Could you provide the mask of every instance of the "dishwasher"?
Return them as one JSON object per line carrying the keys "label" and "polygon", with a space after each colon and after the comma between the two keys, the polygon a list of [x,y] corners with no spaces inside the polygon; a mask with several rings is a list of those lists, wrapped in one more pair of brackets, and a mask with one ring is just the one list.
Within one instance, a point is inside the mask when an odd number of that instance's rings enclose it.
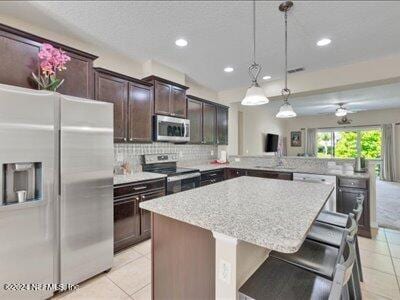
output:
{"label": "dishwasher", "polygon": [[334,186],[334,191],[333,191],[324,208],[326,210],[336,212],[336,176],[322,175],[315,174],[299,173],[294,173],[293,176],[293,181],[302,181],[307,182],[320,183],[329,184]]}

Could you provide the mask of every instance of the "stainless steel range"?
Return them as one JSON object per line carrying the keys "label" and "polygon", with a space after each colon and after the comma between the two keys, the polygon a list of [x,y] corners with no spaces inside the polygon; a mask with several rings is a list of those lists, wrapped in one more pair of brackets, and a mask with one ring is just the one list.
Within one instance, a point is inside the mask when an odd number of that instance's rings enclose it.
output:
{"label": "stainless steel range", "polygon": [[200,171],[197,169],[187,168],[183,168],[177,167],[178,154],[154,154],[150,155],[145,155],[144,158],[143,171],[156,173],[167,174],[167,194],[171,194],[195,188],[200,186]]}

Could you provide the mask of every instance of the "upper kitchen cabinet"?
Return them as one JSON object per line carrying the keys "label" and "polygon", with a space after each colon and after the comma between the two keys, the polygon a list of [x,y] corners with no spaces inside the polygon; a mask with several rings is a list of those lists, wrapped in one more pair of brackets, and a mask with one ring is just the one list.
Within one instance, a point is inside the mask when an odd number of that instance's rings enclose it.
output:
{"label": "upper kitchen cabinet", "polygon": [[190,121],[190,143],[197,144],[210,144],[227,145],[228,141],[228,107],[224,106],[190,95],[187,98],[187,117]]}
{"label": "upper kitchen cabinet", "polygon": [[204,102],[203,105],[203,143],[206,144],[215,144],[216,142],[216,106],[213,104],[208,103]]}
{"label": "upper kitchen cabinet", "polygon": [[152,84],[101,68],[95,68],[95,99],[101,101],[109,102],[114,104],[114,141],[118,143],[125,142],[152,142],[152,123],[153,107]]}
{"label": "upper kitchen cabinet", "polygon": [[166,115],[175,117],[186,118],[186,91],[188,87],[179,84],[156,76],[150,76],[143,79],[144,81],[153,83],[154,107],[154,113],[157,114]]}
{"label": "upper kitchen cabinet", "polygon": [[217,126],[217,144],[220,145],[228,145],[228,116],[229,112],[228,111],[228,107],[217,105],[216,109],[217,111],[217,122],[216,120]]}
{"label": "upper kitchen cabinet", "polygon": [[61,48],[64,51],[72,58],[67,64],[67,69],[57,74],[58,77],[65,80],[61,87],[57,91],[63,94],[80,97],[93,99],[93,62],[97,56],[72,48],[8,26],[0,24],[0,62],[0,83],[29,88],[37,89],[37,85],[32,79],[32,72],[38,74],[40,70],[38,55],[42,43],[48,43],[57,48]]}

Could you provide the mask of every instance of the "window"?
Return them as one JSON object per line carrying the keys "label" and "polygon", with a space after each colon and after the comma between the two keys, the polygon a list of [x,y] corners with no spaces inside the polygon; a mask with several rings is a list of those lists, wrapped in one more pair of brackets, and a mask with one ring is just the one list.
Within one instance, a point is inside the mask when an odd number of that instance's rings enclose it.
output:
{"label": "window", "polygon": [[379,159],[381,156],[381,130],[376,128],[350,128],[352,129],[341,130],[343,129],[321,130],[317,131],[317,158],[353,158],[360,156],[370,159]]}

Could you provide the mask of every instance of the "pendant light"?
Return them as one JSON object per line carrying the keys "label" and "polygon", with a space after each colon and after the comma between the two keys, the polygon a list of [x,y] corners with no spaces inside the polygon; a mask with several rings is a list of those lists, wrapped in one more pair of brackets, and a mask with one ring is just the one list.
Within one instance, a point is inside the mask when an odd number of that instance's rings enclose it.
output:
{"label": "pendant light", "polygon": [[283,90],[282,88],[281,95],[282,93],[284,104],[280,107],[279,111],[276,116],[278,118],[289,118],[296,117],[297,115],[288,101],[289,96],[290,98],[291,92],[289,88],[288,90],[287,83],[287,58],[288,54],[287,47],[287,13],[292,6],[293,6],[293,2],[291,1],[287,1],[285,2],[280,4],[279,9],[280,11],[284,12],[285,24],[285,86]]}
{"label": "pendant light", "polygon": [[256,63],[256,7],[256,2],[257,1],[253,0],[253,63],[249,66],[248,70],[250,77],[252,80],[252,84],[248,89],[246,93],[245,97],[241,102],[242,105],[250,106],[261,105],[268,103],[269,99],[265,95],[264,91],[259,85],[257,80],[262,68],[259,64]]}

